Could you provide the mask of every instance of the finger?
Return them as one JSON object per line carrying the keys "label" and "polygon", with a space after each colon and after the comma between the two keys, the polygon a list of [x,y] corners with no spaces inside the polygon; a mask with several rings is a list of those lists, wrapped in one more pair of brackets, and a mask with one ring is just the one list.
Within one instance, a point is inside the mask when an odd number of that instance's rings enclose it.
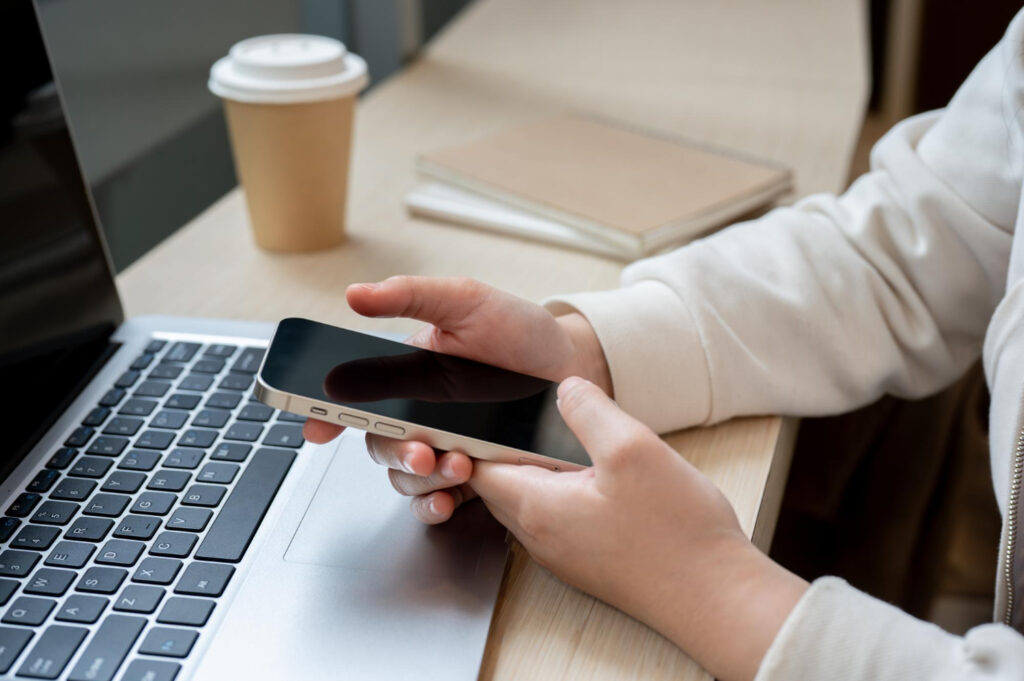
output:
{"label": "finger", "polygon": [[425,495],[415,497],[410,501],[410,506],[416,518],[427,524],[436,524],[447,521],[458,507],[477,496],[467,485],[460,486],[438,491]]}
{"label": "finger", "polygon": [[392,486],[400,493],[407,496],[417,496],[462,484],[468,481],[473,471],[473,463],[465,454],[458,452],[446,452],[437,458],[437,463],[432,473],[426,476],[413,475],[393,468],[389,469],[389,476]]}
{"label": "finger", "polygon": [[303,435],[305,439],[316,444],[324,444],[334,439],[343,432],[344,426],[339,425],[313,419],[307,419],[303,426]]}
{"label": "finger", "polygon": [[505,517],[517,517],[521,506],[523,495],[546,477],[560,474],[536,466],[508,464],[477,460],[474,464],[472,475],[468,484],[489,506],[493,506]]}
{"label": "finger", "polygon": [[411,276],[395,276],[378,283],[350,285],[346,291],[347,301],[354,311],[365,316],[376,317],[409,317],[445,328],[457,325],[490,296],[494,289],[473,279]]}
{"label": "finger", "polygon": [[368,451],[372,459],[377,463],[390,469],[401,470],[416,476],[430,476],[434,471],[437,457],[432,447],[421,442],[399,440],[370,433],[367,433],[365,439]]}
{"label": "finger", "polygon": [[645,450],[647,441],[662,443],[650,429],[620,409],[611,398],[593,383],[578,377],[570,377],[560,383],[557,393],[557,404],[562,417],[591,457],[595,464],[610,463],[613,459],[626,452],[641,454]]}

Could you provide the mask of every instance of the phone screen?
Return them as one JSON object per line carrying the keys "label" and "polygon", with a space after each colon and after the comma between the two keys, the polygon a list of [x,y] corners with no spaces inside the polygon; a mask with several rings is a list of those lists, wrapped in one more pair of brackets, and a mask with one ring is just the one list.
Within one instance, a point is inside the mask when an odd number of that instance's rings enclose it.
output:
{"label": "phone screen", "polygon": [[268,351],[261,374],[262,381],[276,390],[353,408],[370,413],[587,466],[592,465],[589,456],[563,420],[555,405],[556,383],[477,362],[303,319],[292,318],[281,321]]}

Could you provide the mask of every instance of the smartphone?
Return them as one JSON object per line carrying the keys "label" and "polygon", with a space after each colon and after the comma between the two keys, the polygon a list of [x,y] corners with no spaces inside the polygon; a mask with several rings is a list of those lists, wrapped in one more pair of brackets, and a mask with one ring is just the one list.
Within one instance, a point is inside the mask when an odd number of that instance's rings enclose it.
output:
{"label": "smartphone", "polygon": [[287,318],[280,322],[259,370],[255,396],[265,404],[286,411],[398,439],[419,440],[440,450],[457,450],[475,458],[508,463],[538,465],[554,470],[578,470],[591,465],[590,457],[563,420],[555,404],[557,384],[541,378],[301,318]]}

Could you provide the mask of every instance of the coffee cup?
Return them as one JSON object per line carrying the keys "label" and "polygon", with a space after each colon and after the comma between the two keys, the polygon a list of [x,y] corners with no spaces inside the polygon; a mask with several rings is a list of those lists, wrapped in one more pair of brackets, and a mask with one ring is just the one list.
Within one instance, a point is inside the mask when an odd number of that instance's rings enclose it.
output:
{"label": "coffee cup", "polygon": [[366,63],[337,40],[315,35],[283,34],[262,36],[241,41],[212,66],[208,86],[224,103],[237,174],[244,191],[255,239],[259,246],[270,251],[308,251],[332,247],[344,240],[352,133],[356,96],[368,81]]}

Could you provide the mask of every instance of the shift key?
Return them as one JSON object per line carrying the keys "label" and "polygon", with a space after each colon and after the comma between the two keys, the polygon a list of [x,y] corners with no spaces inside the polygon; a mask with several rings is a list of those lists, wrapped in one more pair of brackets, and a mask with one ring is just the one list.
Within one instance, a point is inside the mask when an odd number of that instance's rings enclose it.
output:
{"label": "shift key", "polygon": [[93,637],[70,674],[69,681],[111,681],[147,622],[144,618],[116,614],[107,616]]}
{"label": "shift key", "polygon": [[195,555],[198,559],[232,562],[237,562],[241,560],[276,493],[296,456],[294,452],[265,448],[257,451],[235,485],[233,490],[214,521]]}

